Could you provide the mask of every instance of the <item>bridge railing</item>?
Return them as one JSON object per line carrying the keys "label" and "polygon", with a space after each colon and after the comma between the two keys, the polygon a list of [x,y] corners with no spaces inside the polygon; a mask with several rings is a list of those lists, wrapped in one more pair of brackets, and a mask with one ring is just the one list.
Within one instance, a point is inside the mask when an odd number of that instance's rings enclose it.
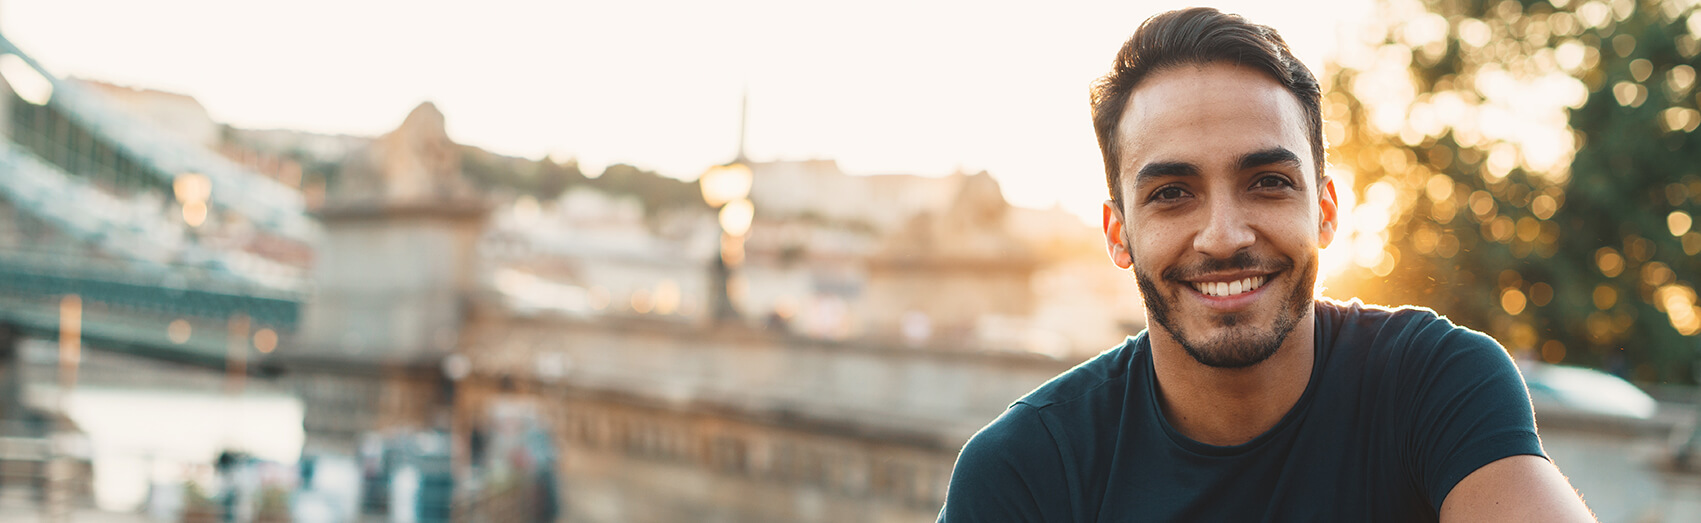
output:
{"label": "bridge railing", "polygon": [[185,316],[207,318],[223,318],[237,312],[247,315],[257,323],[293,330],[300,321],[301,296],[295,293],[282,292],[224,278],[217,278],[203,270],[183,268],[167,271],[132,272],[116,271],[93,264],[61,259],[41,259],[0,252],[0,294],[17,297],[50,299],[74,293],[85,300],[169,316]]}

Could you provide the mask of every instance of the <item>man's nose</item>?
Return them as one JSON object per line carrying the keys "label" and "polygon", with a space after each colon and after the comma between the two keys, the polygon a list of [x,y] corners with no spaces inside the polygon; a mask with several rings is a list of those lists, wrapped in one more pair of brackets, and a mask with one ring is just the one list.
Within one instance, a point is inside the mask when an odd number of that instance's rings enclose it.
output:
{"label": "man's nose", "polygon": [[1206,222],[1202,230],[1195,236],[1194,245],[1195,250],[1212,258],[1228,258],[1239,250],[1253,245],[1257,239],[1248,215],[1239,204],[1231,199],[1218,198],[1208,204]]}

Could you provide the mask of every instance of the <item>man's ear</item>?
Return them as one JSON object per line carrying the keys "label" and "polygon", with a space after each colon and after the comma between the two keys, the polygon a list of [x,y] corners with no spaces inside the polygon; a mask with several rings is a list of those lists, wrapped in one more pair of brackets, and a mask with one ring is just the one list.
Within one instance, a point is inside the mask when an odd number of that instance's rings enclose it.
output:
{"label": "man's ear", "polygon": [[1336,189],[1332,177],[1323,177],[1319,186],[1318,202],[1320,210],[1320,218],[1318,236],[1319,248],[1327,248],[1331,243],[1339,226],[1338,203]]}
{"label": "man's ear", "polygon": [[1123,233],[1125,228],[1121,211],[1112,200],[1105,200],[1103,204],[1103,231],[1105,236],[1107,251],[1114,264],[1122,269],[1130,269],[1132,265],[1131,253],[1125,242],[1125,238]]}

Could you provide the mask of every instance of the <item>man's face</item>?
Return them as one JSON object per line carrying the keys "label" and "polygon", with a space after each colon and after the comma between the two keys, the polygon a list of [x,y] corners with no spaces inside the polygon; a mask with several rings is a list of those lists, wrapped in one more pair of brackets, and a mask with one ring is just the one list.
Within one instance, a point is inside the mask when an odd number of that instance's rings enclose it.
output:
{"label": "man's face", "polygon": [[1213,367],[1240,368],[1255,365],[1276,352],[1288,334],[1311,309],[1319,250],[1332,239],[1336,217],[1333,184],[1326,180],[1320,188],[1305,131],[1305,116],[1295,96],[1260,71],[1224,63],[1178,66],[1151,74],[1132,92],[1119,132],[1122,208],[1106,202],[1105,235],[1113,260],[1121,267],[1134,269],[1154,329],[1171,335],[1196,361]]}

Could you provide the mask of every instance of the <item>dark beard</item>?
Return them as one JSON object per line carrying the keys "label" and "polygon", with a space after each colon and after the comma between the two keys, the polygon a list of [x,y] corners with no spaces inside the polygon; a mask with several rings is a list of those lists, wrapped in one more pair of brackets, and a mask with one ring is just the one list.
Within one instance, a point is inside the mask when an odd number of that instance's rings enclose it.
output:
{"label": "dark beard", "polygon": [[[1265,361],[1277,351],[1307,310],[1313,306],[1313,296],[1317,271],[1316,258],[1312,257],[1295,273],[1300,279],[1278,310],[1272,330],[1265,332],[1231,332],[1206,340],[1193,340],[1172,317],[1171,300],[1159,294],[1154,279],[1136,266],[1134,272],[1147,310],[1154,322],[1160,325],[1176,339],[1188,355],[1203,365],[1216,368],[1237,369],[1249,367]],[[1189,274],[1246,269],[1280,273],[1293,271],[1295,267],[1292,260],[1262,261],[1243,251],[1226,259],[1213,259],[1189,268],[1172,268],[1164,271],[1164,280],[1178,286],[1189,285],[1185,280]],[[1245,319],[1242,314],[1227,314],[1214,318],[1223,327],[1234,327]]]}

